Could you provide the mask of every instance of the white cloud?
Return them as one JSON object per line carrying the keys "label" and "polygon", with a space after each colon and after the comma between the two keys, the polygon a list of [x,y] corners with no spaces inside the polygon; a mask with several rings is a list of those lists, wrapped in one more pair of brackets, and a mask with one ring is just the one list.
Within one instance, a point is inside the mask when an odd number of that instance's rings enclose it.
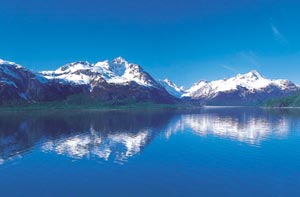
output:
{"label": "white cloud", "polygon": [[270,23],[271,29],[275,38],[283,44],[287,44],[287,40],[283,35],[274,24],[271,23],[271,25]]}
{"label": "white cloud", "polygon": [[238,73],[239,71],[236,69],[230,66],[226,65],[221,65],[221,67],[223,67],[225,69],[230,71],[234,73]]}
{"label": "white cloud", "polygon": [[239,52],[237,55],[240,60],[246,64],[250,66],[255,68],[256,69],[261,67],[261,62],[260,64],[259,58],[253,51],[249,51],[247,52]]}

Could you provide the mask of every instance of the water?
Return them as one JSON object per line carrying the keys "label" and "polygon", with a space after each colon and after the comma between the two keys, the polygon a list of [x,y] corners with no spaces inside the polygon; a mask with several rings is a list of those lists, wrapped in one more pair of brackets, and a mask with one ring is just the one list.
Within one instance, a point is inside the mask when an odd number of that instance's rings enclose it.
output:
{"label": "water", "polygon": [[179,111],[173,110],[151,111],[121,111],[107,112],[85,111],[69,111],[2,113],[0,119],[0,196],[183,196],[300,196],[300,110],[267,110],[255,108],[211,108],[195,111]]}

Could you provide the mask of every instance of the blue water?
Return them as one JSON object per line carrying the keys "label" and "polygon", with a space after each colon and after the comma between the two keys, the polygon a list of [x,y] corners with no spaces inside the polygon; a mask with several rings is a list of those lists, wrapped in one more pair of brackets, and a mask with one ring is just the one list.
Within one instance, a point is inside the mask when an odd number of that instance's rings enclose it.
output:
{"label": "blue water", "polygon": [[86,111],[68,111],[0,113],[0,196],[145,196],[285,196],[300,196],[300,110],[270,110],[255,108],[207,108],[202,110],[184,111],[173,110],[151,111],[116,111],[108,112]]}

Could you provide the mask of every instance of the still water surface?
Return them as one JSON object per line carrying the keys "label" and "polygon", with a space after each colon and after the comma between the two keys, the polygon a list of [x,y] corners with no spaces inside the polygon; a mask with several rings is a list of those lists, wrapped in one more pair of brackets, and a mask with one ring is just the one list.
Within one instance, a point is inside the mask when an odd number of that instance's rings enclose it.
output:
{"label": "still water surface", "polygon": [[85,111],[69,111],[0,113],[0,196],[183,196],[300,196],[300,110],[270,110],[255,108],[210,108],[196,111],[176,111],[172,110],[154,111],[117,111],[107,112]]}

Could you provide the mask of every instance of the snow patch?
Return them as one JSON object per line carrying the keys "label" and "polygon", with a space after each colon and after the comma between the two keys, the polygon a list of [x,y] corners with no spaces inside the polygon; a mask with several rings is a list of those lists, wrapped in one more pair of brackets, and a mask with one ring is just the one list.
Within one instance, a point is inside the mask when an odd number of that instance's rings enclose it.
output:
{"label": "snow patch", "polygon": [[28,98],[26,94],[24,93],[20,93],[19,95],[22,99],[27,100],[28,100]]}
{"label": "snow patch", "polygon": [[166,89],[168,93],[178,98],[180,98],[185,92],[185,91],[183,87],[179,87],[173,82],[168,79],[163,79],[165,80],[159,80],[159,83]]}
{"label": "snow patch", "polygon": [[14,86],[16,89],[17,87],[17,85],[12,81],[8,80],[4,78],[3,77],[0,81],[2,83],[6,83],[6,84]]}

